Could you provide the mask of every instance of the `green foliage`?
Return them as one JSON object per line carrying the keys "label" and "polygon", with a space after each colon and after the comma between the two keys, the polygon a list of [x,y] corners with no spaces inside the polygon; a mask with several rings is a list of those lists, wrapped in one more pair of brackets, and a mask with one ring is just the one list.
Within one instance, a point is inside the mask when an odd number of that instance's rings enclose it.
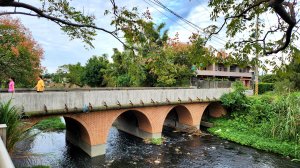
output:
{"label": "green foliage", "polygon": [[150,139],[151,143],[151,144],[158,145],[162,145],[163,141],[163,138],[152,138]]}
{"label": "green foliage", "polygon": [[266,75],[259,76],[259,80],[264,83],[274,83],[278,81],[278,78],[276,74],[264,74]]}
{"label": "green foliage", "polygon": [[71,84],[75,84],[79,86],[83,86],[85,84],[83,79],[85,70],[85,67],[84,67],[80,65],[82,64],[78,63],[74,65],[71,64],[67,65],[68,71],[67,75],[66,76],[68,80],[68,82],[73,83]]}
{"label": "green foliage", "polygon": [[260,82],[258,85],[258,94],[262,94],[269,91],[273,91],[274,89],[274,83],[264,83]]}
{"label": "green foliage", "polygon": [[83,66],[79,63],[75,64],[68,64],[60,66],[59,67],[55,74],[50,75],[53,81],[57,83],[63,83],[67,82],[73,84],[75,84],[79,86],[83,86],[85,84],[83,79],[85,70],[85,67]]}
{"label": "green foliage", "polygon": [[193,64],[192,57],[196,58],[198,56],[190,54],[190,50],[196,49],[200,52],[204,48],[195,46],[192,49],[190,45],[179,43],[174,41],[171,43],[167,43],[167,31],[162,31],[164,27],[164,24],[155,25],[152,21],[143,21],[139,24],[143,28],[142,33],[136,34],[133,31],[133,36],[128,36],[126,37],[128,45],[131,45],[137,49],[135,53],[130,50],[125,50],[123,53],[114,48],[113,63],[109,67],[105,79],[108,83],[109,86],[162,86],[160,87],[169,86],[185,86],[189,84],[189,78],[193,75],[190,68]]}
{"label": "green foliage", "polygon": [[49,118],[41,121],[39,122],[35,125],[32,127],[38,129],[42,131],[51,131],[64,130],[66,128],[65,124],[61,121],[60,117],[52,117],[54,118]]}
{"label": "green foliage", "polygon": [[133,86],[141,86],[146,77],[145,75],[144,68],[142,61],[143,59],[136,57],[133,52],[127,50],[123,52],[118,51],[120,50],[114,49],[114,53],[112,57],[113,61],[113,63],[109,64],[108,69],[106,72],[105,77],[106,82],[107,80],[108,86],[126,87]]}
{"label": "green foliage", "polygon": [[[234,39],[234,37],[242,37],[237,40],[229,40],[226,44],[226,48],[231,48],[232,52],[234,56],[242,60],[248,58],[248,54],[258,54],[262,56],[267,54],[268,52],[276,49],[282,47],[285,42],[286,35],[278,37],[273,40],[270,36],[264,20],[259,19],[257,24],[256,21],[256,16],[262,17],[262,15],[273,16],[280,15],[278,10],[274,9],[280,7],[284,8],[281,3],[284,1],[257,1],[245,0],[241,1],[225,0],[208,0],[208,6],[212,8],[212,12],[210,14],[211,20],[215,21],[221,18],[225,20],[223,29],[226,29],[226,34],[229,39]],[[209,32],[214,33],[219,31],[220,26],[212,25],[205,29]],[[297,19],[293,17],[288,11],[286,15],[282,15],[278,17],[283,20],[290,19],[295,20],[295,24]],[[299,34],[292,34],[291,40],[290,44],[296,44]],[[277,22],[275,22],[270,25],[271,27],[281,25]],[[276,30],[275,32],[280,34],[286,32],[283,30]],[[258,65],[259,63],[257,59],[253,59],[253,64]],[[296,5],[292,5],[293,7],[293,11],[297,9]],[[259,40],[256,44],[257,39],[268,39],[265,41]],[[290,47],[283,52],[290,52]],[[275,61],[271,60],[266,60],[269,62],[275,63]],[[278,58],[283,59],[281,55],[277,55]],[[257,32],[256,26],[258,26],[258,30]],[[271,2],[275,4],[270,5]],[[245,34],[250,34],[246,36]]]}
{"label": "green foliage", "polygon": [[291,80],[285,79],[284,80],[276,82],[274,85],[274,89],[276,93],[283,94],[288,94],[292,91],[294,90],[295,86],[294,82],[289,81]]}
{"label": "green foliage", "polygon": [[214,122],[215,127],[209,128],[209,132],[210,132],[223,138],[226,139],[245,145],[253,147],[258,149],[276,153],[281,154],[287,156],[291,156],[295,158],[300,158],[300,144],[298,143],[283,141],[270,137],[266,137],[256,133],[252,128],[246,125],[241,122],[233,120],[229,120],[219,119]]}
{"label": "green foliage", "polygon": [[290,55],[291,59],[289,64],[284,64],[276,69],[275,68],[276,76],[277,74],[279,80],[275,84],[275,90],[280,93],[288,93],[291,91],[296,90],[300,90],[300,51],[298,48],[294,47],[293,46]]}
{"label": "green foliage", "polygon": [[52,82],[60,83],[64,82],[64,79],[66,79],[67,73],[67,71],[65,67],[67,66],[63,65],[61,66],[59,66],[58,71],[57,69],[56,73],[51,74],[51,79],[54,81]]}
{"label": "green foliage", "polygon": [[300,157],[300,110],[300,93],[290,93],[292,94],[278,95],[273,95],[269,94],[258,96],[253,96],[248,98],[246,103],[247,107],[244,111],[240,111],[229,120],[223,119],[214,121],[215,127],[211,129],[212,133],[216,134],[222,137],[245,145],[249,145],[259,149],[261,149],[295,157],[299,159]]}
{"label": "green foliage", "polygon": [[240,82],[235,82],[234,84],[233,82],[233,87],[234,91],[226,94],[223,94],[220,99],[221,103],[227,108],[228,112],[232,113],[233,112],[242,112],[246,111],[247,105],[248,100],[245,94],[244,95],[245,89],[244,85]]}
{"label": "green foliage", "polygon": [[273,136],[278,138],[282,140],[286,140],[293,141],[300,144],[300,93],[293,93],[286,96],[284,96],[280,97],[277,102],[272,105],[274,105],[274,109],[276,113],[276,117],[272,118],[271,123],[272,121],[272,132]]}
{"label": "green foliage", "polygon": [[9,152],[12,152],[14,150],[15,144],[19,141],[24,140],[28,136],[27,132],[26,123],[23,123],[21,120],[20,116],[19,111],[15,106],[11,106],[11,100],[7,102],[0,102],[0,124],[6,124],[7,126],[7,148]]}
{"label": "green foliage", "polygon": [[101,87],[106,86],[106,84],[104,80],[104,76],[108,67],[109,62],[106,55],[104,55],[100,57],[94,56],[87,61],[85,68],[83,80],[90,86],[95,87]]}

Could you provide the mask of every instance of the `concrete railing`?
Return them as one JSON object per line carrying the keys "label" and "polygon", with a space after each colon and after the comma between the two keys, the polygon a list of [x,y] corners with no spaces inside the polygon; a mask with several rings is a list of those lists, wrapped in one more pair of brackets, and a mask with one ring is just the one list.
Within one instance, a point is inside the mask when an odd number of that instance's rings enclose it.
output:
{"label": "concrete railing", "polygon": [[178,104],[216,101],[220,98],[222,94],[230,92],[230,88],[199,89],[181,88],[163,88],[159,89],[147,88],[139,88],[141,89],[119,90],[93,90],[61,92],[49,92],[37,93],[33,92],[17,93],[0,93],[0,101],[7,101],[12,99],[12,104],[21,109],[27,116],[38,115],[45,115],[61,113],[79,112],[86,111],[97,111],[110,109],[127,108],[146,106],[153,106],[169,104]]}
{"label": "concrete railing", "polygon": [[14,168],[13,162],[12,161],[7,151],[6,146],[6,125],[4,124],[0,124],[0,168]]}

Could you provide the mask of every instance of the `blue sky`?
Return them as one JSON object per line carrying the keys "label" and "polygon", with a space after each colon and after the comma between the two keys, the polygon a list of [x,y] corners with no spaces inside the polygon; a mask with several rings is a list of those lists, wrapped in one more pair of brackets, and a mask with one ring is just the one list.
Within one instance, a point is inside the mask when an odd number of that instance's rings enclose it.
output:
{"label": "blue sky", "polygon": [[[107,53],[110,57],[113,48],[117,48],[122,49],[122,45],[110,35],[100,31],[96,32],[99,34],[95,38],[94,44],[95,48],[87,50],[79,39],[72,40],[65,34],[60,29],[57,25],[44,19],[40,19],[33,17],[18,15],[17,17],[21,19],[22,23],[31,31],[34,38],[41,45],[45,52],[42,62],[42,66],[45,66],[50,73],[55,72],[60,65],[67,64],[74,64],[78,62],[85,64],[88,59],[94,55],[101,55]],[[187,41],[192,32],[196,32],[196,30],[181,21],[176,17],[163,9],[154,5],[149,0],[130,0],[125,2],[121,0],[116,0],[116,3],[120,6],[134,7],[135,5],[139,10],[141,12],[145,11],[148,7],[153,17],[154,22],[157,23],[165,22],[166,26],[169,30],[169,35],[172,37],[178,32],[182,41]],[[177,13],[181,16],[198,25],[202,28],[204,28],[212,23],[209,19],[209,14],[207,6],[207,1],[195,0],[161,0],[160,2]],[[93,0],[83,0],[79,1],[72,1],[72,4],[78,9],[83,9],[87,13],[94,14],[97,18],[96,23],[98,26],[112,30],[110,23],[110,16],[104,16],[103,14],[106,9],[111,9],[111,5],[109,1]],[[213,40],[212,44],[217,48],[222,48],[223,41],[216,39],[217,43]],[[36,5],[40,4],[38,0],[30,1],[31,4]]]}

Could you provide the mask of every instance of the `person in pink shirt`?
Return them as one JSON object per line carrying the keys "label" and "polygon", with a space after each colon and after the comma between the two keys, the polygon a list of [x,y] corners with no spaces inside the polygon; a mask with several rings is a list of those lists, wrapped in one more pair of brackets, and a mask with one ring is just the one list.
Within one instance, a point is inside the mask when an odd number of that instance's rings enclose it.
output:
{"label": "person in pink shirt", "polygon": [[15,92],[15,89],[14,84],[15,86],[14,79],[13,78],[9,78],[9,87],[8,92]]}

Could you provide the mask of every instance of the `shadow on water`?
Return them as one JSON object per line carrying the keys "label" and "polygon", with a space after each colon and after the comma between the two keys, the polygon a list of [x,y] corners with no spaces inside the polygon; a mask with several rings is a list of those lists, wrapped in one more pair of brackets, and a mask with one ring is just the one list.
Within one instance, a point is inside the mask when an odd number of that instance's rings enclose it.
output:
{"label": "shadow on water", "polygon": [[246,168],[250,167],[269,168],[276,168],[289,167],[293,168],[300,167],[300,163],[292,162],[280,156],[260,151],[223,140],[213,136],[208,135],[200,137],[190,136],[187,134],[179,133],[165,128],[163,134],[167,141],[162,146],[150,145],[146,145],[141,139],[131,136],[112,127],[109,134],[106,152],[107,155],[91,158],[81,150],[69,143],[65,139],[65,132],[52,132],[42,133],[38,135],[33,139],[24,141],[18,144],[12,160],[17,167],[30,167],[36,165],[50,165],[51,167],[58,168],[62,167],[67,168],[84,168],[113,167],[117,168],[132,167],[200,167],[209,168],[213,167],[218,168]]}

